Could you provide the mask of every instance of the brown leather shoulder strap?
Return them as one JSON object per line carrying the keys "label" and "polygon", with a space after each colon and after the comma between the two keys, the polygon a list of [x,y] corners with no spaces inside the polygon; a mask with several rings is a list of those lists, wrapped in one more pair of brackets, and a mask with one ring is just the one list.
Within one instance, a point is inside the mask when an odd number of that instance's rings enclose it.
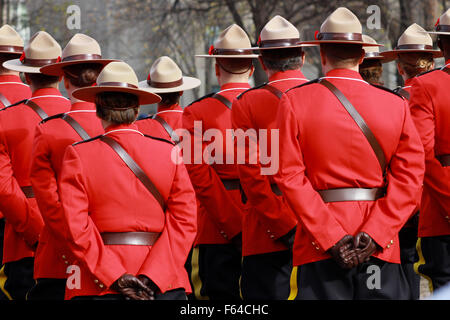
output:
{"label": "brown leather shoulder strap", "polygon": [[150,179],[145,173],[142,169],[131,157],[120,144],[113,139],[105,135],[100,138],[100,140],[107,144],[113,149],[129,168],[143,184],[149,192],[150,192],[160,205],[163,211],[165,212],[165,204],[164,199],[153,183]]}
{"label": "brown leather shoulder strap", "polygon": [[280,90],[273,86],[269,84],[267,84],[260,88],[267,90],[273,94],[279,99],[281,99],[284,93]]}
{"label": "brown leather shoulder strap", "polygon": [[30,100],[27,100],[24,104],[28,106],[39,115],[39,116],[42,120],[48,117],[47,113],[37,104],[34,102]]}
{"label": "brown leather shoulder strap", "polygon": [[61,120],[62,119],[68,123],[77,133],[83,140],[87,140],[91,138],[89,135],[79,123],[72,117],[68,114],[66,113],[62,116]]}
{"label": "brown leather shoulder strap", "polygon": [[393,91],[399,94],[405,98],[407,100],[409,100],[410,96],[409,92],[404,89],[405,88],[399,87],[393,90]]}
{"label": "brown leather shoulder strap", "polygon": [[170,137],[176,144],[180,142],[178,141],[180,140],[178,136],[174,131],[172,127],[161,117],[156,114],[152,117],[152,118],[160,123],[165,130],[169,135]]}
{"label": "brown leather shoulder strap", "polygon": [[319,83],[327,88],[334,94],[344,107],[359,127],[368,141],[372,148],[377,158],[384,177],[386,169],[386,161],[384,153],[381,147],[376,138],[362,117],[350,102],[343,94],[340,90],[335,87],[332,83],[325,79],[321,79]]}
{"label": "brown leather shoulder strap", "polygon": [[218,93],[217,93],[210,97],[219,101],[225,105],[225,106],[231,110],[232,108],[232,102],[229,100],[224,96]]}
{"label": "brown leather shoulder strap", "polygon": [[0,102],[4,105],[2,106],[6,107],[10,105],[11,105],[10,101],[1,93],[0,94]]}

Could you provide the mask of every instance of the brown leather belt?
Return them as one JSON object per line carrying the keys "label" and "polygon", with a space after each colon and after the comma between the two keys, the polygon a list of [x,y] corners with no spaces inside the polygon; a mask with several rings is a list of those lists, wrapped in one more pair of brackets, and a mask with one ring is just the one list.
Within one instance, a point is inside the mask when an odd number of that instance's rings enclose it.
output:
{"label": "brown leather belt", "polygon": [[441,156],[436,156],[437,160],[440,162],[443,167],[449,167],[450,165],[450,155],[439,155]]}
{"label": "brown leather belt", "polygon": [[24,186],[26,187],[21,187],[22,192],[25,194],[26,198],[35,198],[35,196],[32,186]]}
{"label": "brown leather belt", "polygon": [[105,245],[129,245],[148,246],[152,246],[156,241],[160,235],[160,233],[152,232],[102,232],[101,236]]}
{"label": "brown leather belt", "polygon": [[331,189],[318,191],[320,195],[325,203],[332,202],[355,201],[374,201],[384,196],[385,194],[385,188],[373,188],[369,189],[365,188],[338,188],[336,189]]}
{"label": "brown leather belt", "polygon": [[241,186],[240,185],[240,180],[238,179],[222,179],[222,182],[226,190],[240,190]]}

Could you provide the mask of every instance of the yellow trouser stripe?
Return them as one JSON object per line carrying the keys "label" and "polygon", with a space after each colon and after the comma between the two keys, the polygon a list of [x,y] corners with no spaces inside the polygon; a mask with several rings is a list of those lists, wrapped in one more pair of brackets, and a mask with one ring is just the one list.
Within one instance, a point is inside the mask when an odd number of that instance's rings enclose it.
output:
{"label": "yellow trouser stripe", "polygon": [[195,298],[198,300],[209,300],[209,297],[201,295],[202,282],[199,275],[199,248],[197,247],[192,249],[194,250],[193,251],[191,261],[192,270],[191,273],[191,279],[193,286]]}
{"label": "yellow trouser stripe", "polygon": [[420,266],[425,264],[425,258],[424,258],[421,246],[421,238],[418,238],[418,240],[416,244],[416,249],[418,253],[419,259],[419,261],[415,263],[413,267],[415,272],[416,273],[421,276],[425,278],[428,282],[429,283],[429,287],[431,294],[433,291],[433,285],[431,279],[427,276],[419,272],[419,270],[418,270]]}
{"label": "yellow trouser stripe", "polygon": [[[239,278],[239,291],[241,300],[244,300],[242,292],[241,282],[242,278],[242,272]],[[241,268],[243,264],[243,257],[241,257]]]}
{"label": "yellow trouser stripe", "polygon": [[291,273],[290,282],[290,294],[288,298],[288,300],[293,300],[297,297],[298,291],[297,278],[297,274],[298,266],[294,266]]}
{"label": "yellow trouser stripe", "polygon": [[1,290],[6,296],[9,300],[13,300],[11,296],[7,291],[5,288],[5,284],[7,279],[7,277],[4,271],[5,265],[3,265],[3,266],[0,270],[0,288]]}

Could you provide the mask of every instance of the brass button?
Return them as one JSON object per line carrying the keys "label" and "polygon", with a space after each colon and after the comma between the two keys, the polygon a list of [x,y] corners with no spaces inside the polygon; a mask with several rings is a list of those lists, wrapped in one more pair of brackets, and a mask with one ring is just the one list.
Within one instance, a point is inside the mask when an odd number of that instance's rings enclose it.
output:
{"label": "brass button", "polygon": [[97,284],[99,281],[100,280],[95,279],[94,282],[95,283]]}
{"label": "brass button", "polygon": [[270,235],[270,238],[273,239],[276,237],[274,235]]}
{"label": "brass button", "polygon": [[272,232],[268,229],[267,232],[268,233]]}
{"label": "brass button", "polygon": [[394,243],[392,239],[390,242],[390,244],[393,244]]}
{"label": "brass button", "polygon": [[66,259],[66,256],[64,255],[62,255],[62,259]]}
{"label": "brass button", "polygon": [[105,286],[103,284],[99,284],[99,287],[102,288]]}

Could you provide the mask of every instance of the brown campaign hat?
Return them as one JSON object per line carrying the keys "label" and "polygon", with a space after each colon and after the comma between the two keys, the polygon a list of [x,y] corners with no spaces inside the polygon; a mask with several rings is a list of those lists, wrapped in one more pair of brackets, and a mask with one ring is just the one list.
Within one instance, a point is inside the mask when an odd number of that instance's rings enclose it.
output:
{"label": "brown campaign hat", "polygon": [[438,20],[435,26],[435,31],[429,31],[428,33],[432,34],[445,35],[450,35],[450,9],[448,9]]}
{"label": "brown campaign hat", "polygon": [[253,47],[250,49],[257,50],[267,50],[280,49],[300,47],[304,47],[317,46],[314,44],[299,44],[300,40],[300,34],[297,28],[291,23],[283,17],[279,15],[276,15],[265,25],[260,34],[258,42],[258,47]]}
{"label": "brown campaign hat", "polygon": [[[363,46],[364,51],[365,49],[365,54],[364,61],[369,60],[378,60],[382,63],[383,63],[387,62],[385,57],[381,55],[380,51],[378,46]],[[363,41],[370,43],[377,44],[376,40],[371,37],[367,35],[363,35]]]}
{"label": "brown campaign hat", "polygon": [[23,53],[24,42],[22,38],[16,30],[9,25],[5,24],[0,29],[0,53],[4,54],[19,55],[19,56]]}
{"label": "brown campaign hat", "polygon": [[15,71],[27,73],[40,73],[40,68],[45,65],[58,62],[61,60],[61,48],[60,46],[51,35],[44,31],[39,31],[33,36],[25,47],[21,57],[19,59],[9,60],[3,63],[3,67]]}
{"label": "brown campaign hat", "polygon": [[407,28],[403,33],[398,40],[397,45],[393,50],[387,51],[381,53],[385,58],[387,62],[397,59],[398,54],[405,53],[414,53],[427,52],[433,54],[433,58],[438,58],[443,56],[442,51],[433,49],[433,41],[430,35],[428,35],[424,29],[420,26],[418,24],[414,23]]}
{"label": "brown campaign hat", "polygon": [[381,46],[383,45],[366,42],[364,41],[362,33],[362,26],[355,14],[345,7],[340,7],[335,10],[323,23],[320,28],[320,32],[316,32],[315,39],[317,40],[299,42],[302,44],[323,44],[327,43],[336,44],[356,44],[366,46]]}
{"label": "brown campaign hat", "polygon": [[40,69],[41,73],[56,76],[60,76],[64,74],[63,68],[72,65],[77,64],[94,63],[104,65],[117,60],[111,59],[102,59],[100,46],[96,40],[84,34],[78,33],[72,37],[62,52],[62,58],[61,62],[50,64],[45,66]]}
{"label": "brown campaign hat", "polygon": [[96,86],[80,88],[73,92],[73,96],[78,99],[89,102],[95,102],[96,95],[103,92],[119,92],[128,93],[138,96],[140,105],[157,103],[161,101],[161,98],[156,94],[139,89],[137,76],[132,68],[127,63],[120,61],[112,62],[105,66],[97,78]]}
{"label": "brown campaign hat", "polygon": [[154,93],[161,93],[178,92],[192,89],[201,85],[201,82],[198,78],[183,76],[181,70],[175,62],[170,57],[162,56],[154,62],[150,70],[147,80],[139,82],[139,88]]}
{"label": "brown campaign hat", "polygon": [[224,30],[219,36],[215,43],[211,46],[208,54],[196,55],[196,57],[207,58],[256,58],[259,56],[253,53],[252,49],[250,49],[251,43],[248,36],[242,28],[235,24],[233,24]]}

